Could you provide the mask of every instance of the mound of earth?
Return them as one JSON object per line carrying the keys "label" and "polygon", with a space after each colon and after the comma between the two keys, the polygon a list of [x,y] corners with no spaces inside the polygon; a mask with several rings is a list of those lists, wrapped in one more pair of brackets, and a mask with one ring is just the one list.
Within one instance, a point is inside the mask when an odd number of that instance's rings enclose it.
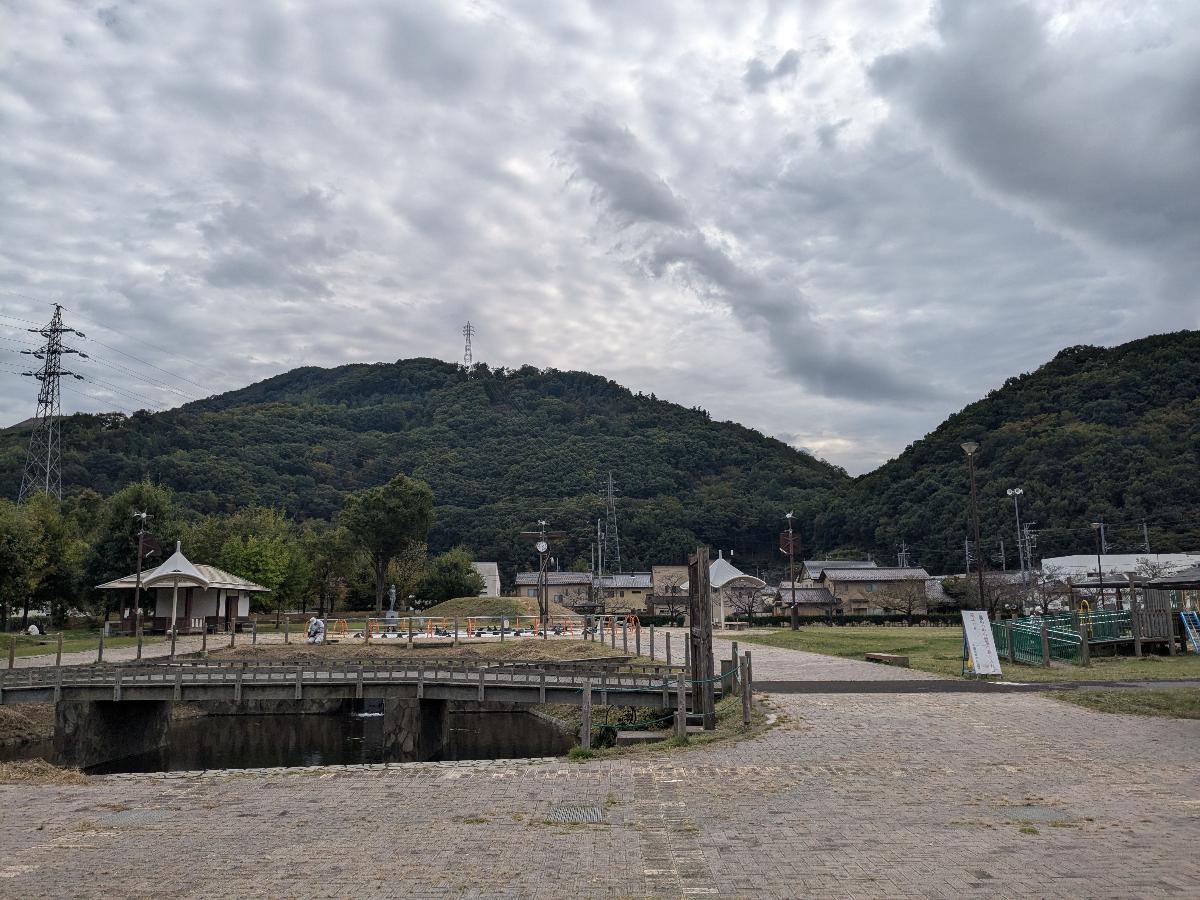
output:
{"label": "mound of earth", "polygon": [[237,660],[252,663],[297,665],[337,662],[435,659],[439,660],[460,659],[464,661],[553,661],[604,658],[628,659],[630,655],[596,642],[566,639],[545,640],[527,638],[473,643],[462,643],[457,648],[446,642],[417,644],[410,650],[402,639],[389,642],[377,640],[366,646],[361,640],[346,640],[320,646],[276,643],[241,646],[210,651],[210,659]]}
{"label": "mound of earth", "polygon": [[[492,616],[538,616],[538,606],[536,598],[520,597],[463,597],[449,600],[423,611],[418,615],[426,615],[434,617],[457,618]],[[564,606],[551,602],[549,611],[551,616],[576,616],[575,612]]]}

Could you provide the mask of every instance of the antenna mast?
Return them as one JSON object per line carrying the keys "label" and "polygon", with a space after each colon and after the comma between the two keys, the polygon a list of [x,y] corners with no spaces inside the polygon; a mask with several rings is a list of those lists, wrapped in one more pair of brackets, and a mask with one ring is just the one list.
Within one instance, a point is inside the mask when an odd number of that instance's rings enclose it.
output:
{"label": "antenna mast", "polygon": [[472,338],[476,331],[469,319],[462,331],[465,341],[464,355],[463,359],[465,367],[469,370],[473,364]]}
{"label": "antenna mast", "polygon": [[62,344],[63,334],[74,334],[84,338],[83,333],[62,324],[62,306],[56,303],[53,316],[47,327],[27,329],[43,336],[47,342],[41,349],[21,351],[43,361],[42,367],[37,372],[23,372],[25,376],[36,378],[41,382],[36,416],[18,500],[23,502],[30,497],[43,492],[61,499],[61,392],[60,379],[64,376],[82,380],[84,376],[62,369],[62,355],[76,354],[85,359],[87,354]]}

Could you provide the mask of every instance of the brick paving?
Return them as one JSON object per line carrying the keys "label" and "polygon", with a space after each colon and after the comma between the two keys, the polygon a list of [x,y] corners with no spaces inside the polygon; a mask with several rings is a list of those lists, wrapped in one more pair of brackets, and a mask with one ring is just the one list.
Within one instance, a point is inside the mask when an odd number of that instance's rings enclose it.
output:
{"label": "brick paving", "polygon": [[[1016,896],[1057,897],[1195,896],[1200,879],[1200,781],[1194,773],[1200,722],[1108,716],[1030,694],[777,695],[770,701],[784,721],[758,738],[668,754],[643,754],[586,763],[539,760],[110,777],[86,786],[0,786],[0,896],[6,897],[576,897]],[[808,677],[838,679],[861,677],[864,664],[792,651],[753,648],[758,678]],[[563,805],[599,807],[603,824],[551,824],[548,819]],[[916,674],[869,665],[870,678]]]}

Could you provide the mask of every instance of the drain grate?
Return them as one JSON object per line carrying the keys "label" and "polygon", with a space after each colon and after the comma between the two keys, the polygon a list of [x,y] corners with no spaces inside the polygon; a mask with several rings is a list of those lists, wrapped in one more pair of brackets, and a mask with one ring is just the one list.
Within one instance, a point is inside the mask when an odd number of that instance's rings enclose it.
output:
{"label": "drain grate", "polygon": [[100,820],[102,824],[113,826],[145,825],[159,822],[171,817],[172,813],[168,810],[154,809],[131,809],[115,813]]}
{"label": "drain grate", "polygon": [[590,805],[588,806],[557,806],[552,809],[547,820],[554,823],[579,824],[598,824],[603,822],[603,812],[599,806]]}

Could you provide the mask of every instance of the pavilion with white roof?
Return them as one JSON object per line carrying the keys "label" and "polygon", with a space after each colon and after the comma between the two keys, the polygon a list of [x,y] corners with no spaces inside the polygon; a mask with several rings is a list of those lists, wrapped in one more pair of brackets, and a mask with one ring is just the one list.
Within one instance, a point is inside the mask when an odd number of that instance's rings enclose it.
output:
{"label": "pavilion with white roof", "polygon": [[[254,592],[269,592],[267,588],[214,566],[193,564],[185,557],[178,542],[175,552],[159,566],[141,574],[141,590],[153,591],[154,603],[151,621],[143,624],[144,630],[165,632],[170,630],[172,619],[179,634],[199,633],[206,629],[212,631],[229,631],[248,621],[250,612],[250,594]],[[96,586],[101,590],[130,590],[130,603],[123,611],[123,623],[131,632],[135,626],[137,612],[132,601],[138,584],[137,573]]]}

